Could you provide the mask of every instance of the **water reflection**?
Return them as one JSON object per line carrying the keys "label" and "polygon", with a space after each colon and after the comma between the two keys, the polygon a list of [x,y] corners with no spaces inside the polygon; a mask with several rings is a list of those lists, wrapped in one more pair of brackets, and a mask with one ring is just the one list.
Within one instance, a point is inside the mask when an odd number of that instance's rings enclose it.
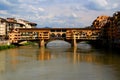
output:
{"label": "water reflection", "polygon": [[60,47],[62,46],[56,46],[50,45],[52,46],[47,46],[47,48],[43,47],[39,48],[36,46],[32,46],[22,47],[14,49],[7,50],[3,51],[0,51],[0,80],[35,80],[33,79],[40,80],[74,80],[72,79],[77,80],[120,80],[120,60],[119,55],[114,53],[115,52],[107,52],[102,50],[98,50],[93,48],[89,45],[84,43],[80,44],[79,44],[78,48],[71,48],[68,46]]}
{"label": "water reflection", "polygon": [[6,55],[2,50],[0,53],[0,73],[3,73],[5,70],[5,65],[6,67],[5,63],[6,59]]}
{"label": "water reflection", "polygon": [[[66,57],[67,60],[71,62],[76,63],[84,62],[98,64],[116,64],[120,63],[119,60],[119,56],[112,54],[113,53],[106,54],[106,52],[97,52],[97,50],[91,50],[91,48],[87,49],[82,49],[82,50],[79,48],[75,48],[63,47],[65,48],[61,47],[50,47],[44,48],[46,47],[41,47],[40,49],[38,48],[35,50],[34,51],[30,49],[33,49],[33,47],[22,47],[24,48],[12,49],[8,51],[5,51],[5,53],[4,52],[3,50],[0,54],[0,61],[1,65],[0,66],[1,66],[5,65],[6,61],[8,61],[10,65],[11,65],[14,70],[16,65],[17,67],[17,64],[27,62],[30,60],[37,60],[42,61],[49,60],[53,59],[57,57],[64,57],[62,56]],[[0,71],[4,70],[4,68],[0,67],[1,68]],[[4,54],[6,53],[8,54]]]}
{"label": "water reflection", "polygon": [[19,62],[18,60],[19,52],[18,53],[16,49],[12,49],[9,51],[12,51],[12,53],[10,52],[8,55],[8,60],[6,61],[10,61],[9,64],[10,65],[12,66],[8,68],[12,68],[12,70],[16,70],[16,67]]}
{"label": "water reflection", "polygon": [[51,55],[50,51],[46,50],[45,51],[45,47],[41,47],[39,52],[37,54],[37,60],[42,60],[42,61],[46,60],[50,60],[51,59]]}

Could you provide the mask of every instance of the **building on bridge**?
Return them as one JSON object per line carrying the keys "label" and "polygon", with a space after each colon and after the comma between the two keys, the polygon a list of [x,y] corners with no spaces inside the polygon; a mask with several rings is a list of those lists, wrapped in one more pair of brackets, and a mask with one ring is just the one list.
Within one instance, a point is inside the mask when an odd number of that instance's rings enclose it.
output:
{"label": "building on bridge", "polygon": [[9,34],[9,42],[12,43],[17,43],[18,41],[19,40],[20,40],[21,35],[18,29],[14,29],[10,31]]}
{"label": "building on bridge", "polygon": [[22,28],[18,30],[13,30],[9,35],[9,39],[11,43],[18,43],[22,41],[37,41],[39,42],[39,46],[43,46],[47,45],[48,42],[55,40],[62,40],[68,42],[73,46],[75,46],[73,47],[77,46],[77,43],[81,41],[94,41],[98,39],[99,37],[100,31],[99,29],[85,28]]}

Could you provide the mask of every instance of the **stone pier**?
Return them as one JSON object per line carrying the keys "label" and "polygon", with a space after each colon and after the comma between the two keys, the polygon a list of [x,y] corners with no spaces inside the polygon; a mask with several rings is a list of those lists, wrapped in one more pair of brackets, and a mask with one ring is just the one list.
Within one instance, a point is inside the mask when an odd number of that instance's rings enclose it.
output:
{"label": "stone pier", "polygon": [[44,39],[41,39],[39,43],[39,47],[45,47],[45,43]]}
{"label": "stone pier", "polygon": [[73,47],[77,47],[77,44],[76,37],[77,36],[73,35],[73,39],[71,45]]}

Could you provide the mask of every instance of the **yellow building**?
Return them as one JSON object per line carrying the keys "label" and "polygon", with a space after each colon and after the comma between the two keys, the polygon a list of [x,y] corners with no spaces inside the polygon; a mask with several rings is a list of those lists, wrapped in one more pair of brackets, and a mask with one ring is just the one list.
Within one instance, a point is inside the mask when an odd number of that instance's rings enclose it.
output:
{"label": "yellow building", "polygon": [[9,39],[10,43],[17,43],[18,41],[19,39],[20,41],[21,35],[22,34],[20,34],[18,29],[13,29],[13,31],[12,29],[10,33],[9,31]]}
{"label": "yellow building", "polygon": [[99,16],[93,21],[92,26],[97,29],[99,29],[103,28],[106,24],[109,17],[110,16],[101,15],[103,16]]}

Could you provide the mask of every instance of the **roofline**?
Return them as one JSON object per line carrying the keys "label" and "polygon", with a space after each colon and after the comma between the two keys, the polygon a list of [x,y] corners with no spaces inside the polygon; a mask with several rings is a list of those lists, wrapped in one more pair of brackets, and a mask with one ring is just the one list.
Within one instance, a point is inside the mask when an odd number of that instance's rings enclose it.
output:
{"label": "roofline", "polygon": [[87,29],[91,30],[89,29],[94,30],[99,30],[101,29],[89,28],[17,28],[20,30],[26,30],[24,29],[29,30],[55,30],[55,29],[59,30],[63,29],[68,30],[89,30]]}

